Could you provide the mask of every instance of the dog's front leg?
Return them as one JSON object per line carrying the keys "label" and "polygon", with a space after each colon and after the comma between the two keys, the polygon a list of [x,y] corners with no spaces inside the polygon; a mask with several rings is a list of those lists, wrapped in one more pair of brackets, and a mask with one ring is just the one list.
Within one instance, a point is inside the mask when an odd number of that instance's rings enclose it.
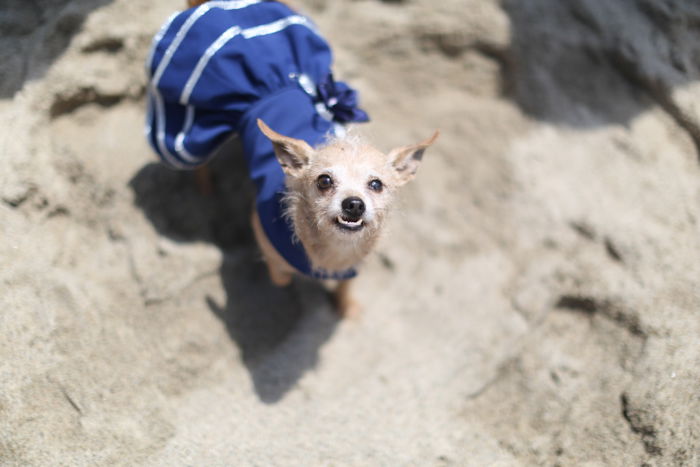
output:
{"label": "dog's front leg", "polygon": [[361,305],[356,301],[352,295],[351,288],[352,280],[344,280],[339,282],[334,294],[335,304],[341,317],[346,318],[355,318],[359,316],[361,312]]}
{"label": "dog's front leg", "polygon": [[281,287],[287,286],[291,283],[293,276],[293,270],[277,252],[268,239],[263,229],[257,210],[254,205],[252,212],[251,222],[256,240],[261,251],[267,266],[270,278],[274,285]]}

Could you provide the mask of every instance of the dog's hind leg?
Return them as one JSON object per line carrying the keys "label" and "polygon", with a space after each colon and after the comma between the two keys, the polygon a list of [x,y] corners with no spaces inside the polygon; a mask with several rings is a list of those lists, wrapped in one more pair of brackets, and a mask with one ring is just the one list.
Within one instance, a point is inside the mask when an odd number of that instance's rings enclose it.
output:
{"label": "dog's hind leg", "polygon": [[211,171],[210,171],[208,166],[204,165],[199,167],[195,169],[194,173],[196,186],[200,194],[206,196],[212,196],[214,193],[214,184],[213,184]]}

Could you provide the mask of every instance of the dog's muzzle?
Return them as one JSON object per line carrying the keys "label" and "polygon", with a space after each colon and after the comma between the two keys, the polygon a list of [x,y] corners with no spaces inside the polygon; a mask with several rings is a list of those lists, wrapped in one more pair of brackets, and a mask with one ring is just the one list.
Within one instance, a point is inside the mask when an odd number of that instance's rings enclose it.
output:
{"label": "dog's muzzle", "polygon": [[362,217],[365,212],[366,208],[364,201],[358,197],[350,197],[343,200],[341,204],[342,211],[340,216],[336,217],[336,223],[341,229],[352,231],[358,231],[364,227],[364,221]]}

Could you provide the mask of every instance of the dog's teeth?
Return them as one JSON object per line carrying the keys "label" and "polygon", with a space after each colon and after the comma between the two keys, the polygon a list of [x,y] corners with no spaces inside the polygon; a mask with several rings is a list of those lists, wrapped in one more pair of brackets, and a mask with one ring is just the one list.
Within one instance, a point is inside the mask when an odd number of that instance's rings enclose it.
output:
{"label": "dog's teeth", "polygon": [[342,218],[342,216],[337,216],[337,221],[342,224],[352,227],[356,227],[362,224],[364,220],[360,219],[356,220],[358,221],[350,221]]}

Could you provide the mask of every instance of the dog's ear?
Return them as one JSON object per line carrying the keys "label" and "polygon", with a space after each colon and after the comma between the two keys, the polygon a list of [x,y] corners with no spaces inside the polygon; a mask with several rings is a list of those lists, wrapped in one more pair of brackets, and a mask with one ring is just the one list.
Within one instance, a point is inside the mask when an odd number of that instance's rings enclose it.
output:
{"label": "dog's ear", "polygon": [[396,172],[399,185],[403,185],[414,178],[418,167],[425,151],[439,136],[439,132],[437,129],[434,134],[429,138],[417,144],[396,148],[389,152],[388,158]]}
{"label": "dog's ear", "polygon": [[310,145],[302,140],[296,139],[282,135],[269,128],[261,119],[257,119],[257,123],[261,131],[269,138],[273,145],[276,156],[280,163],[284,172],[288,175],[297,176],[309,162],[314,151]]}

